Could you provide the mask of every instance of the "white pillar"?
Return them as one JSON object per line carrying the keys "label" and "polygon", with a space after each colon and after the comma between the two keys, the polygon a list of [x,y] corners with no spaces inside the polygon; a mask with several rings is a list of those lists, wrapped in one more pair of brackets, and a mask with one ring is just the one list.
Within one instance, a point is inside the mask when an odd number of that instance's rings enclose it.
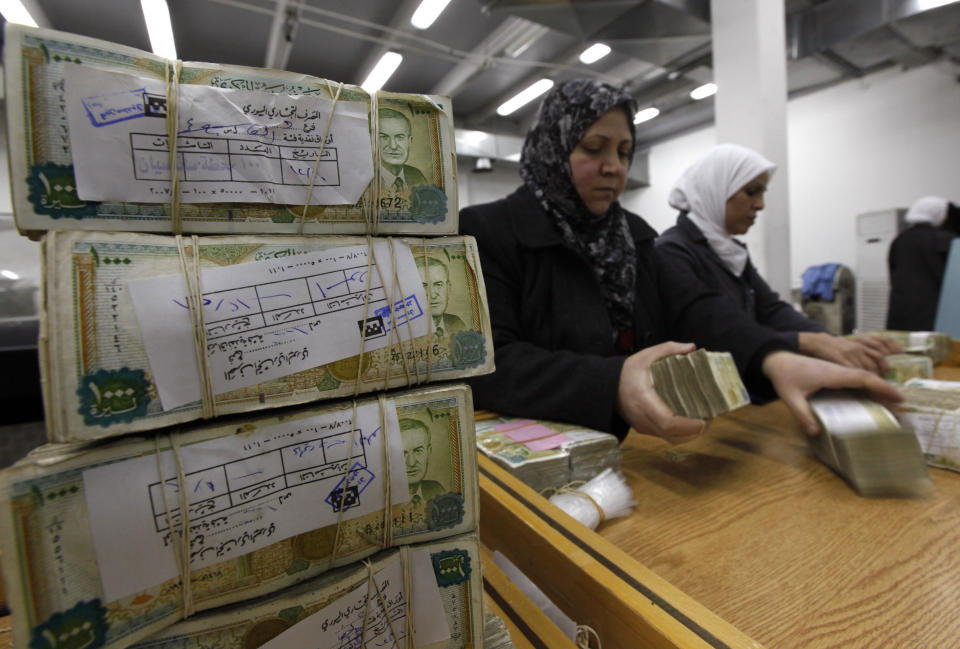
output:
{"label": "white pillar", "polygon": [[712,0],[711,5],[712,37],[714,80],[719,89],[715,97],[715,117],[717,134],[719,143],[735,143],[757,150],[778,166],[766,195],[766,206],[756,223],[745,238],[754,264],[773,289],[789,303],[791,282],[788,172],[787,168],[785,15],[784,0]]}

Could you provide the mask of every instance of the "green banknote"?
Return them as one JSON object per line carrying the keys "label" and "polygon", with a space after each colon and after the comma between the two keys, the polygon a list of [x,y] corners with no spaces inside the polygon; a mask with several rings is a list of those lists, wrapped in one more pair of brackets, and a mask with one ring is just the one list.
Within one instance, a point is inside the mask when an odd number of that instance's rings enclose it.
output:
{"label": "green banknote", "polygon": [[934,365],[938,365],[950,357],[952,353],[952,340],[949,334],[938,332],[886,330],[860,332],[861,334],[885,337],[893,340],[899,344],[907,354],[921,354],[929,357]]}
{"label": "green banknote", "polygon": [[849,482],[854,489],[863,496],[924,496],[932,492],[933,484],[927,473],[924,456],[916,434],[902,426],[889,410],[880,404],[858,396],[851,392],[826,390],[813,395],[809,400],[812,410],[822,425],[823,433],[807,438],[814,453],[819,459]]}
{"label": "green banknote", "polygon": [[[458,204],[452,105],[447,97],[377,92],[377,115],[370,115],[371,95],[359,88],[322,79],[283,71],[185,61],[172,91],[168,79],[178,71],[171,62],[144,51],[82,36],[7,23],[3,49],[12,192],[16,223],[22,232],[72,229],[114,231],[172,232],[170,148],[165,116],[178,94],[175,153],[180,177],[179,199],[183,233],[297,233],[302,217],[304,233],[457,234]],[[350,140],[341,124],[327,119],[334,97],[341,111],[360,111]],[[88,168],[107,174],[107,181],[130,178],[96,190],[87,185]],[[103,135],[122,128],[111,149]],[[83,136],[82,124],[94,135]]]}
{"label": "green banknote", "polygon": [[[411,239],[243,235],[199,238],[198,250],[206,339],[205,353],[214,384],[216,416],[493,372],[493,350],[486,297],[475,241],[470,237]],[[44,236],[45,289],[40,348],[48,437],[53,441],[78,441],[148,430],[201,418],[201,391],[186,387],[199,379],[197,343],[190,326],[186,282],[193,279],[194,244],[188,239],[181,257],[174,237],[131,233],[52,232]],[[147,308],[167,306],[177,313],[144,314],[134,305],[134,288],[146,280],[160,282],[141,296]],[[170,286],[177,296],[161,299],[157,291]],[[267,280],[246,277],[248,272],[261,273]],[[209,273],[214,273],[221,289],[216,289]],[[392,282],[397,291],[384,289]],[[187,263],[187,280],[181,262]]]}
{"label": "green banknote", "polygon": [[[391,546],[441,539],[477,529],[477,482],[472,400],[468,386],[452,385],[388,394],[381,400],[367,398],[359,401],[289,409],[278,415],[236,418],[231,422],[185,428],[174,438],[130,436],[102,443],[47,444],[0,474],[3,514],[0,518],[0,554],[17,647],[60,647],[66,639],[76,639],[76,646],[122,648],[147,637],[181,620],[185,597],[175,559],[184,522],[189,528],[190,590],[197,611],[271,594]],[[462,593],[448,601],[448,616],[474,601]],[[443,573],[454,578],[469,565],[440,562]],[[392,503],[388,516],[390,535],[384,534],[385,503]],[[171,444],[179,442],[180,473]]]}
{"label": "green banknote", "polygon": [[[396,549],[375,556],[369,569],[364,564],[354,564],[266,598],[205,613],[177,624],[134,646],[138,649],[245,649],[262,646],[266,649],[302,646],[333,647],[406,647],[410,649],[471,649],[484,647],[484,617],[482,611],[482,580],[478,540],[472,534],[446,540],[412,546],[405,557]],[[409,565],[413,607],[407,608],[407,593],[399,577],[404,559]],[[407,614],[414,618],[413,637],[408,637]]]}

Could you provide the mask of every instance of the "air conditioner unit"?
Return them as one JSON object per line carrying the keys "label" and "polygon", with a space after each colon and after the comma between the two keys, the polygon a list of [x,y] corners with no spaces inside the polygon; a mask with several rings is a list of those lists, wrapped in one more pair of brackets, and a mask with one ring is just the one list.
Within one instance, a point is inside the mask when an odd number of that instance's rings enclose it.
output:
{"label": "air conditioner unit", "polygon": [[885,328],[889,301],[890,286],[887,260],[889,248],[893,240],[904,228],[905,209],[901,208],[859,214],[856,219],[857,237],[856,260],[856,297],[857,309],[856,326],[859,331],[879,330]]}

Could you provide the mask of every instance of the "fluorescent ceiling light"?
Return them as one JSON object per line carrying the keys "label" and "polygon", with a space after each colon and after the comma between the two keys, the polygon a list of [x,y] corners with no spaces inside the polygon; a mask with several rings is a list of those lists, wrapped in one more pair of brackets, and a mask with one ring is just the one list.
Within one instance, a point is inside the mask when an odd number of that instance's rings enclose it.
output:
{"label": "fluorescent ceiling light", "polygon": [[437,18],[449,4],[450,0],[422,0],[422,1],[411,18],[411,24],[415,27],[422,30],[430,27]]}
{"label": "fluorescent ceiling light", "polygon": [[548,31],[547,27],[534,23],[528,21],[524,21],[526,24],[519,28],[518,32],[510,43],[504,46],[504,53],[511,58],[517,58],[522,54],[538,40],[542,36]]}
{"label": "fluorescent ceiling light", "polygon": [[519,162],[521,157],[521,153],[517,151],[517,153],[510,154],[504,157],[508,161],[516,162]]}
{"label": "fluorescent ceiling light", "polygon": [[916,6],[917,10],[922,12],[950,4],[951,4],[957,0],[916,0]]}
{"label": "fluorescent ceiling light", "polygon": [[402,55],[396,52],[388,51],[380,59],[361,86],[367,92],[373,92],[380,89],[392,75],[403,60]]}
{"label": "fluorescent ceiling light", "polygon": [[3,269],[5,270],[0,270],[0,275],[8,279],[13,280],[17,280],[20,276],[16,273],[10,270]]}
{"label": "fluorescent ceiling light", "polygon": [[4,0],[0,5],[0,13],[7,22],[25,25],[32,27],[38,27],[38,25],[20,0]]}
{"label": "fluorescent ceiling light", "polygon": [[582,63],[587,64],[591,64],[601,59],[610,53],[611,49],[609,46],[603,43],[595,43],[580,54],[579,58]]}
{"label": "fluorescent ceiling light", "polygon": [[699,100],[715,95],[718,89],[717,84],[711,83],[707,83],[696,88],[690,92],[690,97],[695,100]]}
{"label": "fluorescent ceiling light", "polygon": [[553,87],[554,83],[552,80],[544,78],[534,83],[516,95],[499,106],[496,111],[500,116],[506,116],[514,112],[523,106],[541,96]]}
{"label": "fluorescent ceiling light", "polygon": [[651,106],[637,112],[634,118],[634,124],[639,124],[650,120],[658,116],[661,112],[655,107]]}
{"label": "fluorescent ceiling light", "polygon": [[166,0],[140,0],[141,6],[153,54],[169,59],[177,59],[177,54],[171,24],[169,11]]}

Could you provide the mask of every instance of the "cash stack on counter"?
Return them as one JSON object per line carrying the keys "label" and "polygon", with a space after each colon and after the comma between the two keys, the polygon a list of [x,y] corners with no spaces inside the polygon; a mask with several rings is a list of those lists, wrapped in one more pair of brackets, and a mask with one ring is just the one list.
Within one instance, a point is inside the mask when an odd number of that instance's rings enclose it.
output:
{"label": "cash stack on counter", "polygon": [[904,428],[915,433],[928,464],[937,467],[960,471],[960,382],[913,378],[900,388],[904,396],[904,400],[893,407],[893,413]]}
{"label": "cash stack on counter", "polygon": [[930,356],[925,355],[904,353],[888,355],[884,357],[887,367],[886,380],[898,383],[904,383],[914,378],[933,378],[933,362]]}
{"label": "cash stack on counter", "polygon": [[750,404],[750,399],[731,354],[727,352],[714,352],[698,349],[691,353],[673,355],[651,364],[651,372],[655,389],[658,394],[676,414],[690,418],[708,419]]}
{"label": "cash stack on counter", "polygon": [[15,220],[25,234],[43,231],[44,285],[39,349],[49,443],[0,474],[0,557],[13,619],[14,647],[169,645],[245,647],[298,645],[300,637],[335,639],[340,646],[413,641],[409,647],[477,647],[483,641],[482,583],[477,545],[477,483],[472,398],[466,385],[415,387],[494,371],[489,316],[475,242],[458,231],[452,109],[447,98],[381,93],[287,72],[165,60],[146,52],[78,36],[8,24],[5,32],[6,96],[24,107],[7,112]]}
{"label": "cash stack on counter", "polygon": [[878,330],[874,331],[866,331],[861,333],[889,338],[897,342],[903,349],[905,353],[924,355],[929,357],[934,365],[938,365],[951,356],[952,352],[952,341],[949,334],[938,332],[922,332],[891,330]]}
{"label": "cash stack on counter", "polygon": [[520,480],[539,492],[549,489],[557,489],[569,483],[589,480],[607,468],[619,471],[621,454],[617,438],[611,434],[574,425],[555,422],[505,417],[497,417],[476,422],[476,443],[479,450]]}
{"label": "cash stack on counter", "polygon": [[849,482],[852,487],[863,496],[924,496],[933,492],[933,484],[928,474],[922,450],[914,432],[902,426],[889,410],[880,404],[860,397],[852,392],[826,390],[814,395],[808,400],[824,431],[808,439],[815,456]]}

